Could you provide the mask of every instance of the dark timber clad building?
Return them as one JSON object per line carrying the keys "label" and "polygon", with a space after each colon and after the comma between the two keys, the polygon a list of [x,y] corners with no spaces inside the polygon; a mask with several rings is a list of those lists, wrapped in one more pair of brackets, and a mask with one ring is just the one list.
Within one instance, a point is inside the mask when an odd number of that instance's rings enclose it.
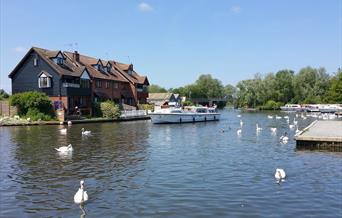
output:
{"label": "dark timber clad building", "polygon": [[46,93],[50,98],[54,104],[55,108],[64,108],[68,114],[73,113],[76,106],[85,114],[91,114],[92,110],[92,101],[98,101],[110,99],[119,104],[127,104],[133,106],[140,104],[145,103],[148,96],[147,88],[149,84],[148,80],[146,76],[141,76],[133,69],[133,65],[120,63],[113,60],[106,61],[82,55],[77,52],[72,52],[52,51],[35,47],[32,47],[9,75],[12,80],[12,94],[28,91],[37,91]]}

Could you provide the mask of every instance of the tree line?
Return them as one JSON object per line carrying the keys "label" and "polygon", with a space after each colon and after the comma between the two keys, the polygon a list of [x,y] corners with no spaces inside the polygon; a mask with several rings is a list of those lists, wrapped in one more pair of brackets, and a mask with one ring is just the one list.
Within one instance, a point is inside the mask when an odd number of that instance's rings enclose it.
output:
{"label": "tree line", "polygon": [[301,69],[296,73],[292,70],[281,70],[275,73],[260,74],[260,73],[255,74],[253,78],[238,82],[236,86],[229,84],[224,86],[220,80],[213,78],[210,74],[200,75],[198,79],[193,83],[182,87],[167,89],[157,85],[152,85],[148,88],[150,93],[161,92],[170,92],[177,93],[191,101],[192,98],[225,98],[227,103],[236,107],[245,108],[277,109],[281,106],[288,103],[299,104],[334,103],[342,103],[342,70],[340,69],[331,75],[326,72],[324,67],[314,68],[309,66]]}

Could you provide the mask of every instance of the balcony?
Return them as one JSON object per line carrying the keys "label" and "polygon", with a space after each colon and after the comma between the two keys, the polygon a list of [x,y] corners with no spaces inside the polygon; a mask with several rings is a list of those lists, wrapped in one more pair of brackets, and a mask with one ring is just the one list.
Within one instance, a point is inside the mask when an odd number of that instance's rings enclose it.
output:
{"label": "balcony", "polygon": [[80,84],[74,83],[66,83],[66,82],[62,84],[64,86],[62,87],[69,88],[80,88]]}

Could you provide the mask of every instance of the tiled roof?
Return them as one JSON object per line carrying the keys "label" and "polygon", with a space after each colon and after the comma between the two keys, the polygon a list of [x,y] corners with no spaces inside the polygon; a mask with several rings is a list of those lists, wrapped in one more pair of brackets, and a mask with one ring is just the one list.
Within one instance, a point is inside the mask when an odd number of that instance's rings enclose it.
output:
{"label": "tiled roof", "polygon": [[[58,73],[62,76],[70,76],[79,77],[83,72],[86,68],[92,78],[96,78],[116,81],[143,84],[147,81],[148,84],[147,77],[138,75],[134,70],[131,76],[127,71],[130,65],[116,62],[117,61],[108,61],[100,59],[104,67],[106,66],[108,62],[111,63],[112,67],[111,72],[103,72],[98,70],[93,66],[99,62],[99,59],[79,54],[79,61],[75,61],[74,54],[76,53],[65,51],[64,52],[58,51],[53,51],[41,48],[36,47],[32,47],[22,60],[18,64],[15,68],[9,75],[9,77],[12,77],[18,68],[22,65],[24,61],[29,55],[33,50],[45,61]],[[60,52],[65,58],[63,66],[58,65],[53,62],[52,58],[57,56]]]}
{"label": "tiled roof", "polygon": [[170,97],[174,94],[170,93],[149,93],[148,100],[151,101],[162,101],[160,100],[165,101],[170,99]]}

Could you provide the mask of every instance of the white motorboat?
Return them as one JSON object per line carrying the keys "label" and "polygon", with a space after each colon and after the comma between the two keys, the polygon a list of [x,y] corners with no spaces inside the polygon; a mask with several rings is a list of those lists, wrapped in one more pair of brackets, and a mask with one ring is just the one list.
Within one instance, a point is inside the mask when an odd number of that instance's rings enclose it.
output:
{"label": "white motorboat", "polygon": [[322,113],[331,113],[340,112],[342,111],[342,107],[340,105],[336,104],[327,105],[323,104],[324,105],[319,105],[319,111]]}
{"label": "white motorboat", "polygon": [[218,113],[214,107],[192,107],[185,110],[180,109],[182,108],[167,108],[163,109],[150,113],[149,114],[153,123],[157,124],[168,123],[182,123],[199,122],[212,121],[216,121],[220,119],[220,113]]}
{"label": "white motorboat", "polygon": [[296,104],[287,104],[284,106],[283,106],[279,108],[283,111],[292,112],[302,112],[304,109],[300,106],[302,105]]}

